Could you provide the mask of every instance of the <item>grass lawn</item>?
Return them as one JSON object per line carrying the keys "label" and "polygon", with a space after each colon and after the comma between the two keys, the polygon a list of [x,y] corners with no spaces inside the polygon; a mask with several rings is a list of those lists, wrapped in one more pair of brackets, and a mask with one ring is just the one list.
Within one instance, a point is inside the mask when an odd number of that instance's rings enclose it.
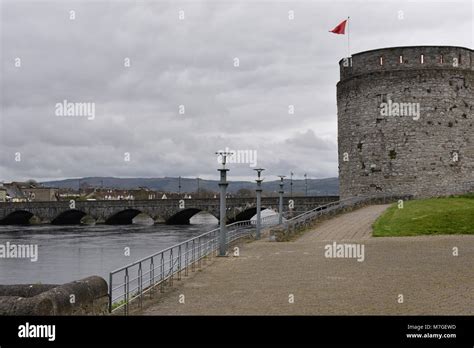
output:
{"label": "grass lawn", "polygon": [[392,205],[386,212],[377,219],[373,226],[373,236],[404,236],[427,235],[454,234],[474,234],[474,195],[466,195],[452,197],[405,201],[403,209],[399,209],[397,204]]}

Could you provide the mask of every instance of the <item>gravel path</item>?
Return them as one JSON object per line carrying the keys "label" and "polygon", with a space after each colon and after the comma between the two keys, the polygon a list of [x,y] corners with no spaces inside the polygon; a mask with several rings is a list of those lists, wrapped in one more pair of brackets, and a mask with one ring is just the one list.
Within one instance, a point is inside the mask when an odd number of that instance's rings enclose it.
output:
{"label": "gravel path", "polygon": [[[181,281],[177,281],[165,293],[147,301],[147,307],[139,314],[152,315],[266,315],[301,315],[416,314],[423,315],[474,314],[474,235],[376,238],[371,237],[371,223],[389,206],[376,204],[324,221],[295,241],[280,243],[264,240],[240,245],[240,257],[216,258],[201,271],[192,273]],[[364,245],[364,262],[359,262],[353,258],[325,258],[325,246],[334,242]],[[453,247],[459,248],[459,256],[453,256]]]}

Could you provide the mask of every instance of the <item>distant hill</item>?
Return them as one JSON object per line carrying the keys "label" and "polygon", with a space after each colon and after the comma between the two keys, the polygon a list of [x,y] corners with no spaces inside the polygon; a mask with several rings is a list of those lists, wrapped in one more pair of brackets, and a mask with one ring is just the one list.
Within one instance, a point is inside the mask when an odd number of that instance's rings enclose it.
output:
{"label": "distant hill", "polygon": [[[87,177],[78,179],[69,179],[54,181],[42,182],[41,184],[52,187],[78,189],[79,185],[93,187],[99,187],[121,189],[135,189],[141,187],[146,187],[154,190],[168,192],[178,192],[178,178],[173,177],[155,178],[126,178],[104,177]],[[338,195],[339,189],[338,178],[327,178],[323,179],[308,179],[308,195]],[[241,181],[230,181],[228,188],[229,192],[234,193],[241,189],[246,189],[255,190],[256,185],[255,182]],[[197,178],[181,178],[181,192],[186,192],[191,193],[197,191]],[[200,179],[199,182],[200,189],[218,192],[218,181],[214,180],[206,180]],[[265,182],[264,180],[262,187],[265,193],[277,193],[279,189],[279,180]],[[305,191],[305,180],[293,180],[293,193],[304,195]],[[285,180],[285,192],[290,192],[290,180]]]}

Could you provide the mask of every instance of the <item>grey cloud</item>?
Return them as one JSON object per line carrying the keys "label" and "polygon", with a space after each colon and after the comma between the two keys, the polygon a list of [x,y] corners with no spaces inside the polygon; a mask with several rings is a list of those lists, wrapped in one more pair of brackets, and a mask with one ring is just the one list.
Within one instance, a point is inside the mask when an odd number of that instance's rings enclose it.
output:
{"label": "grey cloud", "polygon": [[[2,68],[0,80],[2,91],[0,130],[0,181],[31,178],[46,179],[85,176],[198,176],[215,179],[217,163],[213,152],[225,148],[257,150],[259,165],[266,166],[268,175],[279,173],[307,173],[315,177],[337,176],[337,159],[336,84],[339,78],[338,61],[347,54],[347,37],[327,33],[347,15],[351,16],[352,52],[389,46],[436,44],[472,46],[472,5],[469,1],[447,2],[357,2],[328,1],[287,3],[283,2],[213,1],[180,2],[90,1],[32,2],[4,0],[2,4]],[[88,101],[96,103],[96,117],[92,122],[82,118],[63,118],[54,116],[54,104],[65,99],[74,102]],[[251,168],[244,164],[231,164],[231,177],[253,178]],[[71,22],[67,16],[70,9],[76,10],[77,19]],[[22,68],[13,67],[14,57],[22,57]],[[14,152],[22,152],[22,163],[14,162]],[[123,152],[131,152],[131,163],[123,161]],[[295,21],[288,21],[288,10],[295,10]],[[185,21],[178,21],[179,9],[185,10]],[[181,103],[187,108],[184,116],[177,113]],[[131,58],[131,68],[124,68],[123,59]],[[295,115],[288,115],[289,104],[295,105]],[[241,65],[235,69],[232,61],[237,56]],[[404,12],[404,20],[397,19],[399,10]]]}

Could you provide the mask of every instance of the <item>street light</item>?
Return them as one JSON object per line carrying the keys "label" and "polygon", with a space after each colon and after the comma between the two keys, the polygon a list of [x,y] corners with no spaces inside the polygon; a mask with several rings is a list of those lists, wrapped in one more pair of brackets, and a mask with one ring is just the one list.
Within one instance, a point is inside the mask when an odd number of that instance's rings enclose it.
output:
{"label": "street light", "polygon": [[291,199],[293,195],[293,177],[294,173],[292,172],[290,172],[290,195]]}
{"label": "street light", "polygon": [[308,194],[308,190],[307,179],[307,175],[305,172],[304,176],[305,180],[305,196],[309,195]]}
{"label": "street light", "polygon": [[181,193],[181,176],[179,176],[178,179],[178,197],[180,197]]}
{"label": "street light", "polygon": [[218,169],[220,173],[220,181],[218,185],[220,189],[220,222],[219,245],[219,256],[226,256],[227,246],[226,216],[226,190],[228,183],[226,180],[226,176],[228,169],[225,168],[226,160],[228,156],[232,156],[234,154],[231,152],[215,152],[221,158],[222,168]]}
{"label": "street light", "polygon": [[280,185],[279,196],[279,224],[282,224],[283,204],[283,199],[284,189],[283,191],[284,183],[284,178],[287,176],[282,175],[280,176],[279,176],[281,181],[280,182],[279,187]]}
{"label": "street light", "polygon": [[256,193],[257,203],[256,234],[256,240],[260,239],[261,233],[261,195],[262,191],[261,184],[263,180],[262,178],[261,180],[261,173],[266,169],[260,168],[256,169],[254,169],[257,173],[257,181],[256,179],[257,186]]}
{"label": "street light", "polygon": [[197,179],[197,198],[200,198],[200,181],[199,183],[200,178],[198,176]]}

